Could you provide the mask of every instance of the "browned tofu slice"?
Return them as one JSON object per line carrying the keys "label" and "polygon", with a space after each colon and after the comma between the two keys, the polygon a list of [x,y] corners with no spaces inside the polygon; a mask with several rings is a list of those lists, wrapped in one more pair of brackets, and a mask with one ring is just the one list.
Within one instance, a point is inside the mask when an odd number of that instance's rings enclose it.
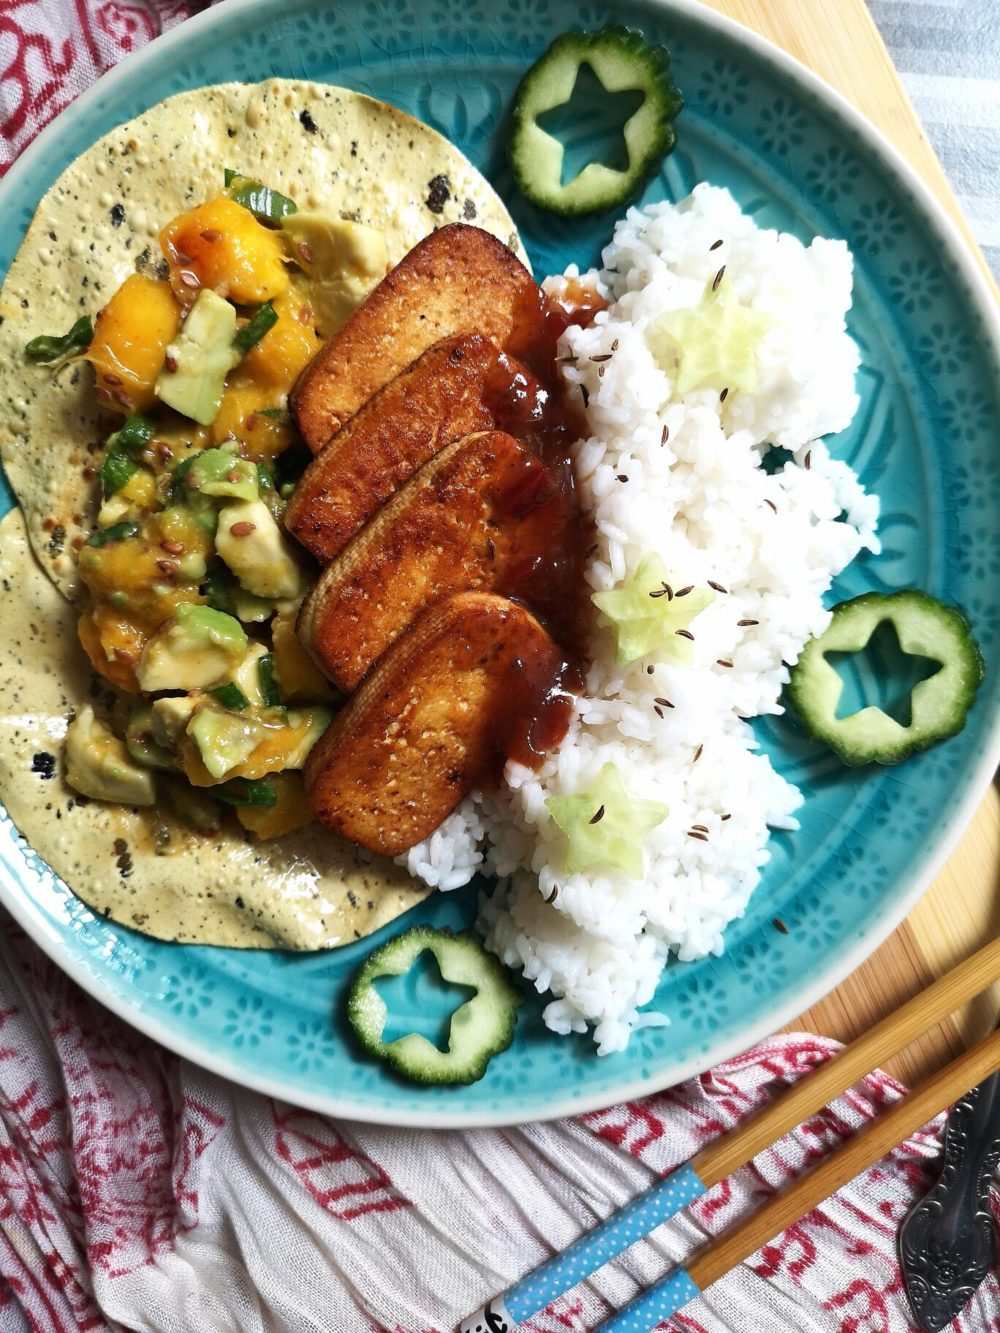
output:
{"label": "browned tofu slice", "polygon": [[[352,693],[371,666],[426,607],[460,590],[490,589],[521,597],[546,616],[560,617],[568,608],[575,589],[564,586],[571,571],[562,556],[572,547],[575,524],[573,494],[564,477],[507,434],[497,431],[470,435],[446,447],[423,467],[328,566],[303,603],[297,626],[298,635],[332,681],[343,691]],[[541,582],[535,577],[541,568],[552,576]]]}
{"label": "browned tofu slice", "polygon": [[469,792],[497,780],[507,754],[524,759],[536,720],[547,730],[549,742],[562,733],[552,727],[551,710],[559,709],[564,731],[569,701],[558,691],[563,665],[561,650],[527,609],[493,593],[465,592],[435,605],[389,650],[310,753],[305,770],[306,789],[316,817],[326,827],[375,852],[396,856],[427,837]]}
{"label": "browned tofu slice", "polygon": [[456,223],[432,231],[399,262],[323,347],[301,375],[292,395],[292,408],[304,440],[317,453],[363,404],[437,341],[458,333],[476,330],[505,350],[519,327],[534,327],[539,319],[540,291],[528,271],[501,241],[481,229]]}
{"label": "browned tofu slice", "polygon": [[440,340],[385,386],[344,425],[304,472],[294,491],[285,514],[285,526],[323,565],[330,561],[365,524],[373,513],[429,459],[451,442],[473,432],[496,428],[511,415],[512,384],[516,384],[524,400],[537,401],[539,386],[525,369],[502,354],[493,343],[476,332]]}

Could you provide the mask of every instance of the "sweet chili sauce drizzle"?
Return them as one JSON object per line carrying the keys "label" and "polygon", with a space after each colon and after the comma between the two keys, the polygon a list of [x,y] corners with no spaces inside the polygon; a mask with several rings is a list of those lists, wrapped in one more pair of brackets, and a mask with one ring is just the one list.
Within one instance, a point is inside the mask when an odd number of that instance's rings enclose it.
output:
{"label": "sweet chili sauce drizzle", "polygon": [[583,580],[585,558],[593,537],[579,509],[571,453],[572,445],[587,432],[581,413],[569,400],[556,365],[558,340],[570,325],[589,325],[607,303],[592,286],[570,279],[556,302],[538,288],[519,313],[509,355],[500,355],[486,390],[499,427],[527,445],[538,460],[527,459],[517,475],[504,477],[494,498],[499,513],[520,517],[534,508],[544,512],[544,522],[536,524],[537,542],[520,550],[502,592],[527,606],[542,619],[566,654],[555,669],[525,663],[515,686],[503,700],[498,719],[498,744],[506,757],[531,768],[539,767],[546,753],[564,738],[573,714],[573,695],[582,689],[582,658],[588,602]]}

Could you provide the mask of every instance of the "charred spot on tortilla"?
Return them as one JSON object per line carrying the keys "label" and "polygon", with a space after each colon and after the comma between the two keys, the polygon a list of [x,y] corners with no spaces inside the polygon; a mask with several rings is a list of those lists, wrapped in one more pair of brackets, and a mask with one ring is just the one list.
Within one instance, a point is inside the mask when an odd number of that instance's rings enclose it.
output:
{"label": "charred spot on tortilla", "polygon": [[433,213],[440,216],[443,212],[445,205],[451,196],[451,184],[447,175],[441,174],[432,178],[428,183],[428,192],[426,200],[426,207]]}

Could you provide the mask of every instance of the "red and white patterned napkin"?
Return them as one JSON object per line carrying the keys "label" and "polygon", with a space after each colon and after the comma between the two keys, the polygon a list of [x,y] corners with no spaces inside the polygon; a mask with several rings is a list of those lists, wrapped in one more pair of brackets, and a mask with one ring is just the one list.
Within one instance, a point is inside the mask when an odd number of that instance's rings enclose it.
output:
{"label": "red and white patterned napkin", "polygon": [[[573,1120],[503,1131],[417,1132],[337,1122],[243,1090],[170,1054],[131,1030],[74,986],[0,910],[0,1333],[143,1330],[153,1333],[449,1333],[463,1316],[738,1121],[769,1096],[833,1054],[835,1043],[805,1034],[775,1038],[697,1080],[658,1096]],[[682,1333],[900,1333],[911,1328],[894,1250],[896,1228],[926,1179],[939,1137],[932,1126],[772,1243],[664,1327]],[[114,62],[204,5],[180,0],[0,0],[0,171],[4,170],[42,126]],[[529,1333],[585,1333],[705,1236],[716,1234],[902,1094],[898,1084],[878,1072],[678,1219],[525,1326]],[[1000,1284],[993,1274],[954,1326],[955,1333],[1000,1333]]]}
{"label": "red and white patterned napkin", "polygon": [[[776,1038],[684,1086],[574,1120],[503,1130],[416,1132],[335,1121],[241,1089],[176,1057],[131,1030],[79,990],[0,911],[0,1328],[6,1333],[129,1329],[173,1333],[451,1333],[458,1320],[748,1114],[764,1100],[832,1055],[837,1044],[808,1034]],[[926,1179],[939,1139],[931,1126],[780,1237],[665,1326],[678,1333],[891,1333],[912,1329],[895,1260],[896,1228]],[[667,1226],[524,1326],[528,1333],[585,1333],[705,1237],[719,1232],[901,1095],[900,1085],[878,1072]],[[954,1327],[956,1333],[1000,1333],[1000,1283],[992,1275]]]}

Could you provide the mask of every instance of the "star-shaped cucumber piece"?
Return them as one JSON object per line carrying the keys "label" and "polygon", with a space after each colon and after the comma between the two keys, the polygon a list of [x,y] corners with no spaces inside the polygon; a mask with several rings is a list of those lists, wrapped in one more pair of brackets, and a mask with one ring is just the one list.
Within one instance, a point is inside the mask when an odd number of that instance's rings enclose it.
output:
{"label": "star-shaped cucumber piece", "polygon": [[694,618],[711,603],[715,596],[709,589],[682,585],[669,579],[662,559],[655,553],[644,555],[633,576],[612,590],[592,594],[591,600],[611,623],[616,633],[616,663],[625,666],[655,651],[659,657],[684,663],[691,662],[693,635],[689,627]]}
{"label": "star-shaped cucumber piece", "polygon": [[568,847],[564,863],[564,874],[571,875],[599,866],[618,868],[632,879],[642,878],[643,870],[643,844],[646,836],[666,818],[669,808],[661,803],[638,799],[628,792],[617,767],[611,762],[604,764],[590,790],[574,795],[548,797],[545,803],[555,823],[567,835]]}
{"label": "star-shaped cucumber piece", "polygon": [[771,325],[770,317],[738,302],[728,281],[722,280],[714,290],[709,284],[698,306],[664,313],[651,325],[648,336],[649,344],[655,358],[669,370],[672,358],[676,357],[675,391],[679,394],[706,387],[730,390],[754,391],[758,386],[757,346]]}

